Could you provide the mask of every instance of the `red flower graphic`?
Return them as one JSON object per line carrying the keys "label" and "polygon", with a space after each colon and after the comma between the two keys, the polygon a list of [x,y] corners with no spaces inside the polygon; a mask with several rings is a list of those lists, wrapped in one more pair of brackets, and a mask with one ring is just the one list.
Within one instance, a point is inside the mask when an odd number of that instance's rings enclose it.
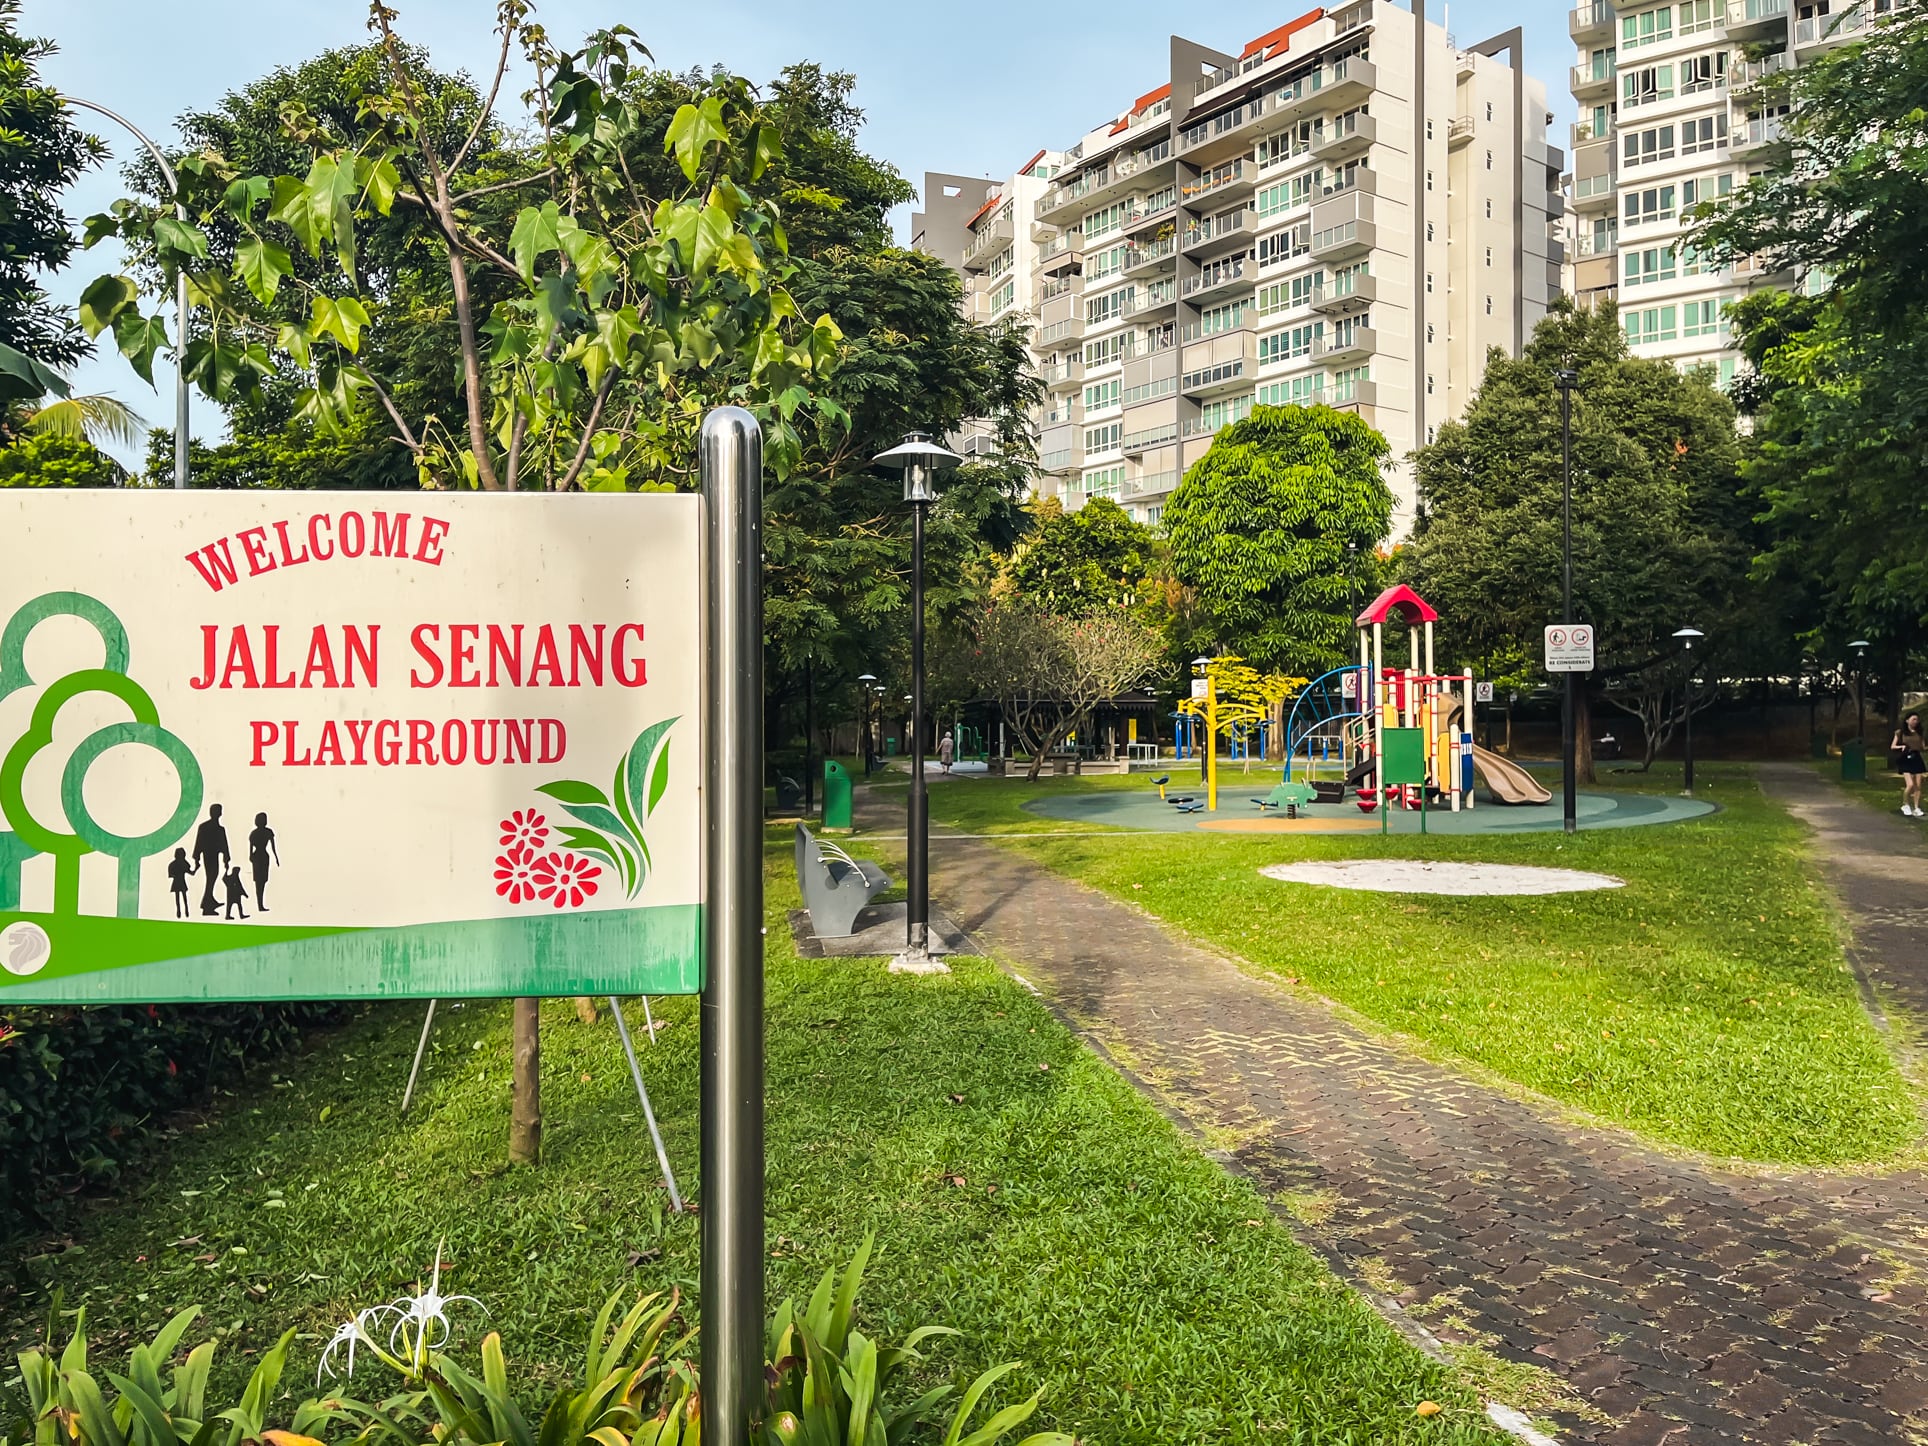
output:
{"label": "red flower graphic", "polygon": [[499,844],[506,849],[524,849],[532,852],[539,850],[546,844],[549,834],[545,816],[533,809],[514,811],[510,818],[501,821]]}
{"label": "red flower graphic", "polygon": [[510,849],[496,858],[495,876],[497,893],[513,904],[520,904],[536,897],[537,887],[532,871],[537,858],[532,850],[517,847]]}
{"label": "red flower graphic", "polygon": [[538,897],[558,909],[581,906],[586,899],[597,892],[601,868],[574,853],[562,854],[552,852],[534,861],[532,868]]}

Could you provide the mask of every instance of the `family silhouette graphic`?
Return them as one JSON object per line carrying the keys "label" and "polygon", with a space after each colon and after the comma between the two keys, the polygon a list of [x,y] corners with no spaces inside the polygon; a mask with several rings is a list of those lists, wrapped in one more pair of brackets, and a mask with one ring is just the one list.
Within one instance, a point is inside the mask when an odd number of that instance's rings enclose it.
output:
{"label": "family silhouette graphic", "polygon": [[[231,920],[248,918],[242,902],[249,896],[240,867],[234,861],[220,804],[213,804],[194,836],[191,860],[188,849],[176,848],[167,869],[177,919],[190,917],[188,878],[199,872],[206,876],[199,910],[203,916]],[[280,868],[276,832],[270,827],[267,812],[255,814],[255,827],[247,836],[249,866],[252,872],[257,912],[267,912],[266,889],[272,868]],[[217,882],[221,887],[223,897],[217,899]]]}

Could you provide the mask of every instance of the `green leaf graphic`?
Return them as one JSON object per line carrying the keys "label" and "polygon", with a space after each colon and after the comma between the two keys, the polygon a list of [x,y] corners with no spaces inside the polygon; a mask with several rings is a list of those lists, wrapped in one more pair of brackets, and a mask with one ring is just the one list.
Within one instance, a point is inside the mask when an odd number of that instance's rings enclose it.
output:
{"label": "green leaf graphic", "polygon": [[539,787],[537,791],[564,804],[597,804],[608,806],[609,800],[601,790],[586,782],[574,780],[561,780]]}

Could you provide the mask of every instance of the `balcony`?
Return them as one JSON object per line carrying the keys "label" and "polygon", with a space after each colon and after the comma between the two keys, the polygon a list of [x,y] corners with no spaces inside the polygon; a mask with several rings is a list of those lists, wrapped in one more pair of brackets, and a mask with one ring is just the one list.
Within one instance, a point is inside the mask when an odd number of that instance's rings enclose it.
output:
{"label": "balcony", "polygon": [[1240,159],[1221,164],[1202,174],[1197,181],[1179,188],[1183,203],[1189,206],[1200,204],[1208,199],[1250,192],[1255,183],[1257,168],[1250,160]]}
{"label": "balcony", "polygon": [[1342,332],[1336,329],[1326,332],[1315,342],[1313,353],[1315,359],[1322,362],[1338,362],[1361,359],[1371,356],[1376,350],[1376,329],[1352,325]]}
{"label": "balcony", "polygon": [[1377,406],[1379,402],[1376,382],[1368,378],[1345,377],[1334,379],[1332,386],[1319,398],[1330,406],[1340,409]]}
{"label": "balcony", "polygon": [[1612,97],[1616,72],[1613,64],[1603,59],[1572,67],[1570,74],[1570,90],[1576,101],[1606,100]]}
{"label": "balcony", "polygon": [[1376,119],[1371,116],[1354,112],[1337,119],[1323,134],[1323,138],[1315,138],[1311,147],[1312,154],[1321,161],[1336,162],[1364,154],[1376,140]]}
{"label": "balcony", "polygon": [[1594,1],[1569,11],[1569,34],[1576,43],[1586,43],[1600,39],[1611,39],[1616,28],[1615,9],[1603,0]]}
{"label": "balcony", "polygon": [[1075,394],[1047,399],[1042,415],[1043,426],[1078,425],[1084,421],[1084,411],[1081,399]]}
{"label": "balcony", "polygon": [[1766,38],[1775,32],[1784,30],[1789,8],[1788,0],[1730,0],[1727,12],[1727,33],[1730,40],[1757,39]]}
{"label": "balcony", "polygon": [[1737,280],[1756,281],[1768,278],[1785,276],[1792,271],[1793,267],[1783,264],[1776,264],[1768,258],[1757,253],[1736,258],[1726,270],[1731,277]]}
{"label": "balcony", "polygon": [[1128,455],[1136,455],[1152,448],[1170,444],[1178,439],[1179,427],[1177,421],[1166,421],[1147,428],[1124,434],[1119,449]]}
{"label": "balcony", "polygon": [[1060,296],[1068,295],[1077,290],[1078,278],[1074,275],[1051,276],[1042,282],[1036,293],[1035,302],[1040,306]]}
{"label": "balcony", "polygon": [[1447,136],[1449,150],[1457,150],[1470,143],[1474,137],[1475,121],[1471,115],[1454,116],[1448,123]]}
{"label": "balcony", "polygon": [[1590,118],[1570,124],[1570,138],[1572,147],[1576,152],[1580,146],[1611,140],[1613,123],[1609,122],[1596,129],[1594,121]]}
{"label": "balcony", "polygon": [[1376,69],[1372,63],[1355,56],[1340,61],[1320,72],[1324,103],[1335,106],[1355,104],[1368,98],[1377,88]]}
{"label": "balcony", "polygon": [[1794,42],[1801,46],[1824,45],[1839,43],[1859,35],[1867,29],[1868,21],[1865,10],[1859,6],[1842,12],[1796,20]]}
{"label": "balcony", "polygon": [[1190,224],[1185,229],[1184,250],[1189,254],[1213,254],[1248,241],[1254,226],[1254,212],[1249,208],[1244,208],[1229,214]]}
{"label": "balcony", "polygon": [[1078,385],[1082,376],[1082,362],[1077,359],[1068,359],[1059,363],[1037,367],[1037,375],[1047,388],[1052,389]]}
{"label": "balcony", "polygon": [[1584,233],[1575,238],[1573,253],[1575,260],[1579,259],[1614,255],[1617,248],[1617,237],[1612,234],[1602,234]]}
{"label": "balcony", "polygon": [[1203,268],[1197,275],[1186,278],[1181,285],[1180,293],[1187,301],[1199,301],[1236,289],[1251,289],[1253,282],[1250,275],[1257,269],[1250,252],[1221,259]]}
{"label": "balcony", "polygon": [[1059,274],[1076,266],[1082,259],[1083,236],[1081,231],[1069,230],[1055,234],[1049,242],[1039,246],[1037,253],[1037,268],[1041,274],[1048,276]]}
{"label": "balcony", "polygon": [[1731,154],[1736,157],[1768,149],[1788,141],[1784,117],[1756,117],[1743,124],[1736,123],[1730,130]]}
{"label": "balcony", "polygon": [[1318,286],[1313,289],[1309,305],[1315,310],[1327,314],[1342,314],[1364,308],[1378,299],[1377,278],[1370,275],[1349,275],[1331,284]]}
{"label": "balcony", "polygon": [[1008,212],[976,233],[966,247],[961,262],[964,271],[983,271],[997,254],[1013,245],[1013,226]]}
{"label": "balcony", "polygon": [[1156,240],[1130,246],[1127,250],[1123,270],[1128,275],[1172,262],[1176,251],[1176,237],[1167,237],[1160,240]]}
{"label": "balcony", "polygon": [[1108,168],[1102,167],[1097,170],[1085,173],[1068,182],[1053,182],[1039,198],[1036,214],[1040,220],[1081,203],[1110,186],[1114,178]]}
{"label": "balcony", "polygon": [[1374,196],[1379,194],[1377,173],[1362,166],[1346,174],[1341,174],[1322,187],[1316,200],[1324,201],[1336,197],[1351,195]]}
{"label": "balcony", "polygon": [[1755,60],[1741,59],[1736,61],[1730,75],[1733,89],[1742,90],[1761,85],[1773,78],[1787,74],[1793,67],[1793,58],[1786,50],[1769,54]]}
{"label": "balcony", "polygon": [[1322,260],[1335,261],[1369,252],[1375,244],[1374,203],[1370,196],[1350,195],[1316,205],[1311,216],[1310,254]]}
{"label": "balcony", "polygon": [[1587,214],[1602,212],[1613,213],[1616,188],[1616,174],[1610,171],[1596,176],[1576,177],[1572,183],[1571,202],[1574,213]]}
{"label": "balcony", "polygon": [[1175,197],[1150,207],[1136,206],[1127,209],[1121,220],[1121,231],[1128,233],[1136,233],[1155,226],[1172,224],[1176,219],[1177,203]]}
{"label": "balcony", "polygon": [[1153,473],[1149,473],[1127,480],[1122,491],[1122,496],[1130,501],[1163,495],[1175,490],[1182,475],[1174,468]]}
{"label": "balcony", "polygon": [[1266,111],[1266,98],[1260,94],[1237,106],[1183,128],[1176,136],[1176,152],[1197,164],[1206,165],[1221,157],[1229,157],[1249,147],[1251,128]]}
{"label": "balcony", "polygon": [[1082,338],[1084,326],[1082,315],[1074,315],[1061,320],[1041,326],[1033,336],[1032,345],[1040,350],[1078,341]]}

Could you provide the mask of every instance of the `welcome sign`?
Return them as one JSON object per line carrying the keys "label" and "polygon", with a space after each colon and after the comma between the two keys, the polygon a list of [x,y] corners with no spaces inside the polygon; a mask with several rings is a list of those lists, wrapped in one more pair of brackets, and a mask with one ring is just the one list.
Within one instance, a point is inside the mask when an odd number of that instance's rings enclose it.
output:
{"label": "welcome sign", "polygon": [[701,987],[701,505],[696,497],[250,492],[7,492],[0,502],[0,1003],[691,993]]}

